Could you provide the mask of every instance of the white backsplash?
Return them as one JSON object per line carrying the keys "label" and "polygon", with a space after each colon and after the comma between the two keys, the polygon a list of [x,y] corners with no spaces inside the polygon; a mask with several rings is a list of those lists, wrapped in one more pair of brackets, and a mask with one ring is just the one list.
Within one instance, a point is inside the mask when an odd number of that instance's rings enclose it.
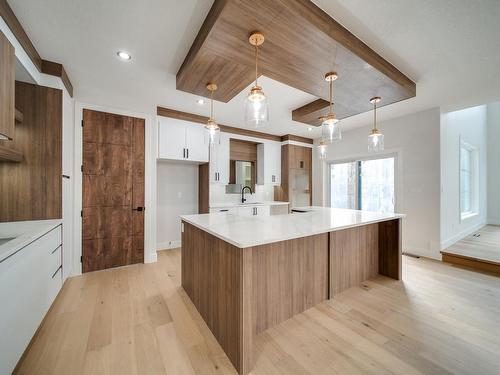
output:
{"label": "white backsplash", "polygon": [[[210,204],[229,203],[241,203],[241,194],[226,194],[226,189],[225,185],[217,184],[210,184]],[[274,185],[256,185],[254,194],[249,194],[247,190],[245,190],[245,197],[249,203],[253,202],[274,201]]]}

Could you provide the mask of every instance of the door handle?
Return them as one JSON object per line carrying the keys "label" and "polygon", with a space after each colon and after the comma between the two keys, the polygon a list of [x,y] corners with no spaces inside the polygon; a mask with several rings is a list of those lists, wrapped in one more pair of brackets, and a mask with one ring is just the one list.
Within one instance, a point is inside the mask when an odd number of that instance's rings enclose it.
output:
{"label": "door handle", "polygon": [[183,148],[183,158],[186,158],[186,150],[187,149]]}
{"label": "door handle", "polygon": [[187,159],[189,159],[189,150],[187,147],[186,151],[187,149]]}
{"label": "door handle", "polygon": [[138,208],[133,208],[132,210],[141,212],[144,211],[145,211],[145,207],[136,207]]}

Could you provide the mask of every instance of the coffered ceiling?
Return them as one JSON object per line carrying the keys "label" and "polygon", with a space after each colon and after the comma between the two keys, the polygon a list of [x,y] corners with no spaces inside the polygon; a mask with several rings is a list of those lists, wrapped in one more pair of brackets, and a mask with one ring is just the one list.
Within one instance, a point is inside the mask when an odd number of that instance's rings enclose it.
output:
{"label": "coffered ceiling", "polygon": [[[195,104],[199,96],[176,89],[176,76],[212,5],[213,0],[106,0],[43,0],[7,0],[41,55],[49,60],[63,63],[73,83],[75,99],[82,102],[155,115],[157,105],[207,116],[209,112],[208,106]],[[381,108],[377,115],[381,121],[434,107],[451,110],[500,100],[500,53],[500,29],[497,24],[500,17],[500,2],[496,0],[467,1],[445,0],[313,0],[317,5],[377,53],[417,84],[417,96]],[[307,126],[292,120],[292,110],[313,102],[317,96],[264,76],[261,83],[269,99],[271,120],[266,132],[274,134],[295,134],[305,136],[320,136],[319,130],[308,131]],[[243,102],[248,87],[226,103],[215,102],[215,114],[218,122],[244,128]],[[367,112],[340,121],[344,131],[372,123],[372,114]],[[124,49],[132,53],[132,61],[125,63],[116,58],[116,50]]]}
{"label": "coffered ceiling", "polygon": [[[416,84],[309,0],[215,0],[177,75],[177,89],[208,97],[208,92],[205,86],[207,82],[217,82],[219,89],[213,94],[216,100],[227,102],[255,80],[254,47],[248,43],[248,36],[256,29],[265,36],[265,43],[260,47],[259,72],[270,78],[323,99],[329,99],[328,86],[324,78],[326,72],[335,71],[339,77],[335,82],[335,101],[337,117],[343,119],[370,110],[369,99],[374,96],[383,96],[385,106],[415,96]],[[309,105],[297,112],[305,116],[295,116],[295,120],[319,126],[317,117],[310,121],[308,111]],[[322,105],[322,110],[329,104],[323,100],[314,102],[315,108]]]}

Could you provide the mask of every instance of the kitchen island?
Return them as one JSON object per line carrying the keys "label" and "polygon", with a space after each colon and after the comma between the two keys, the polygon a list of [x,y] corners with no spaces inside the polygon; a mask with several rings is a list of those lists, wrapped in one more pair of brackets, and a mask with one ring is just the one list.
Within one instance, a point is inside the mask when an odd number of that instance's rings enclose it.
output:
{"label": "kitchen island", "polygon": [[182,216],[182,286],[239,373],[246,374],[251,371],[254,362],[253,337],[271,327],[329,298],[378,274],[401,280],[401,221],[404,215],[318,207],[308,207],[295,214],[260,217],[245,217],[224,213]]}

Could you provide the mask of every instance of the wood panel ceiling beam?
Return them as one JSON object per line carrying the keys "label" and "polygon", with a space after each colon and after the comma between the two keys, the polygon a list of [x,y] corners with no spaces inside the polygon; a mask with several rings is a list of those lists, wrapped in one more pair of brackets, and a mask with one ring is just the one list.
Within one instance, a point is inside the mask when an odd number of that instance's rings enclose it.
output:
{"label": "wood panel ceiling beam", "polygon": [[[313,140],[309,138],[287,134],[282,136],[259,132],[247,129],[238,128],[226,125],[219,124],[221,131],[229,133],[242,135],[270,140],[279,142],[291,140],[299,142],[312,144]],[[157,115],[160,116],[198,123],[203,125],[207,123],[208,117],[163,107],[157,106]]]}
{"label": "wood panel ceiling beam", "polygon": [[[263,33],[266,39],[260,50],[259,71],[262,75],[313,95],[324,100],[328,100],[328,86],[324,79],[325,72],[336,70],[340,78],[335,83],[335,111],[340,119],[371,110],[369,98],[380,95],[386,105],[416,96],[415,83],[309,0],[215,0],[213,5],[177,75],[177,89],[207,97],[206,82],[211,81],[218,83],[219,89],[214,96],[215,100],[228,102],[254,81],[254,50],[248,41],[250,33],[257,30]],[[306,115],[315,116],[315,112]],[[322,101],[313,105],[318,106]]]}
{"label": "wood panel ceiling beam", "polygon": [[11,31],[39,72],[55,76],[60,77],[70,96],[73,97],[73,87],[69,78],[62,64],[57,63],[46,60],[43,60],[30,39],[8,3],[7,0],[0,0],[0,15],[3,19]]}

